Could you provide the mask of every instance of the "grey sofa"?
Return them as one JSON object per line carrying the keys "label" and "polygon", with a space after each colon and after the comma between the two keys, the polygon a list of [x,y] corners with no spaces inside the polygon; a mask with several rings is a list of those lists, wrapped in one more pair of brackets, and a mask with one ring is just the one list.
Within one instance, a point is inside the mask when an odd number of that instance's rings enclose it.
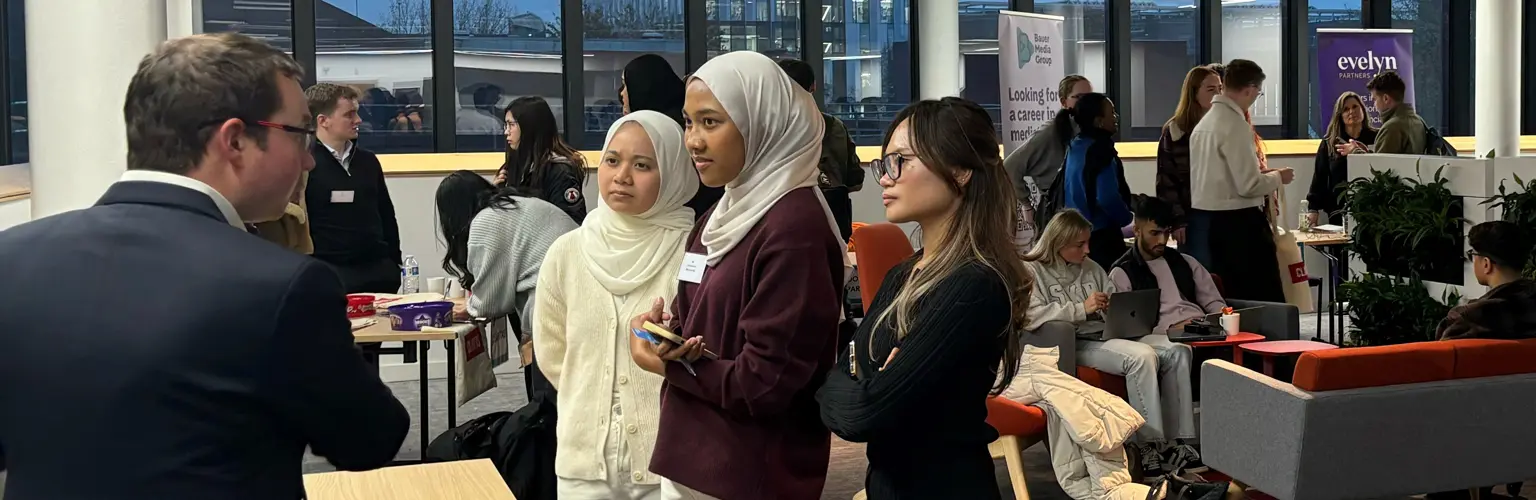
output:
{"label": "grey sofa", "polygon": [[1310,392],[1222,360],[1209,360],[1201,366],[1201,453],[1205,464],[1278,499],[1324,500],[1395,497],[1500,484],[1536,477],[1536,463],[1532,447],[1536,439],[1536,374],[1453,379],[1407,384]]}
{"label": "grey sofa", "polygon": [[[1262,335],[1268,340],[1296,340],[1300,338],[1299,308],[1290,304],[1237,300],[1227,300],[1228,305],[1234,309],[1257,308],[1241,313],[1241,330]],[[1058,366],[1061,371],[1076,376],[1076,328],[1072,323],[1061,321],[1049,321],[1034,331],[1024,332],[1023,337],[1024,344],[1042,348],[1058,347],[1060,356]]]}

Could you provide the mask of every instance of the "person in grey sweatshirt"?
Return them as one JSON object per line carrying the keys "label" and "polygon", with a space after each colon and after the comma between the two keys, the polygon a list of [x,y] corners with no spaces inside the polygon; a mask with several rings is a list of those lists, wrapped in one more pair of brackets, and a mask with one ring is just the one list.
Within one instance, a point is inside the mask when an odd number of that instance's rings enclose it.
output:
{"label": "person in grey sweatshirt", "polygon": [[[1019,200],[1031,205],[1035,196],[1031,187],[1041,193],[1046,193],[1054,183],[1065,158],[1067,145],[1078,132],[1069,119],[1055,119],[1033,135],[1023,146],[1007,155],[1004,161],[1004,167],[1013,183]],[[1057,89],[1062,108],[1057,114],[1070,113],[1075,106],[1079,96],[1093,92],[1093,87],[1086,77],[1079,75],[1069,75],[1060,81]]]}
{"label": "person in grey sweatshirt", "polygon": [[[1105,341],[1079,339],[1077,343],[1077,364],[1107,373],[1125,377],[1129,403],[1147,420],[1126,450],[1139,456],[1144,477],[1153,478],[1163,475],[1163,462],[1185,460],[1188,471],[1203,467],[1195,450],[1182,441],[1196,436],[1190,373],[1193,353],[1188,345],[1171,342],[1167,335],[1157,334],[1130,339],[1118,338]],[[1077,325],[1079,334],[1103,331],[1102,313],[1109,305],[1109,295],[1120,290],[1103,268],[1089,257],[1088,241],[1093,225],[1079,212],[1067,208],[1056,214],[1046,226],[1037,245],[1022,257],[1035,277],[1026,330],[1034,331],[1049,321],[1065,321]]]}

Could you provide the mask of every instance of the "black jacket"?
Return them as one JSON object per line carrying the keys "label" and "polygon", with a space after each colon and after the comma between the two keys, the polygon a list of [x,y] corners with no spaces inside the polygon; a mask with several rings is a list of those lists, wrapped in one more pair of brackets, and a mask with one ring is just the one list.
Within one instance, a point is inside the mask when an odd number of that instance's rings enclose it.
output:
{"label": "black jacket", "polygon": [[299,498],[303,491],[301,463],[306,446],[344,471],[373,469],[393,460],[409,428],[409,414],[364,360],[351,335],[340,281],[330,267],[230,226],[209,196],[178,185],[140,181],[115,183],[94,207],[42,219],[0,232],[0,271],[6,278],[5,306],[0,312],[0,446],[10,468],[4,496],[7,500],[136,498],[254,500]]}
{"label": "black jacket", "polygon": [[[1336,144],[1325,139],[1321,141],[1315,157],[1315,172],[1306,198],[1309,210],[1322,211],[1333,214],[1343,210],[1344,206],[1340,200],[1345,191],[1341,185],[1348,181],[1347,156],[1338,154],[1335,148]],[[1341,137],[1344,142],[1353,139],[1367,146],[1371,145],[1376,141],[1377,132],[1364,127],[1359,138]]]}
{"label": "black jacket", "polygon": [[[552,158],[540,168],[518,173],[511,172],[505,163],[501,168],[508,182],[516,181],[515,185],[560,208],[568,214],[578,225],[582,223],[588,212],[583,191],[583,187],[586,176],[579,166],[575,165],[567,158],[557,156]],[[534,175],[541,176],[535,180]]]}

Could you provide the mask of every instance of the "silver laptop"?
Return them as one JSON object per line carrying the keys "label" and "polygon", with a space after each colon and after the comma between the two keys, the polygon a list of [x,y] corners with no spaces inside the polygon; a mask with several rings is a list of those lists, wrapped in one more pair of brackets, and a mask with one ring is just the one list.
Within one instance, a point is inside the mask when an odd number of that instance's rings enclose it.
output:
{"label": "silver laptop", "polygon": [[1089,340],[1108,340],[1118,338],[1138,338],[1151,334],[1157,323],[1160,304],[1160,290],[1156,289],[1119,292],[1110,295],[1109,305],[1102,313],[1104,320],[1103,329],[1099,331],[1086,331],[1078,333],[1078,338]]}

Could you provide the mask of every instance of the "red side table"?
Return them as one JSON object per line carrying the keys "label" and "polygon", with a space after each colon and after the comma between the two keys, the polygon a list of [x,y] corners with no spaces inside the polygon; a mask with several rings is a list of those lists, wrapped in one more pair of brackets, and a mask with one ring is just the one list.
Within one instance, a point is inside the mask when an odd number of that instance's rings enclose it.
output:
{"label": "red side table", "polygon": [[1233,354],[1233,363],[1242,366],[1242,351],[1238,346],[1254,343],[1263,343],[1266,339],[1264,336],[1252,333],[1244,332],[1240,332],[1235,334],[1229,335],[1224,340],[1200,341],[1187,343],[1193,348],[1208,347],[1231,347]]}
{"label": "red side table", "polygon": [[1239,346],[1237,350],[1244,350],[1262,357],[1263,361],[1263,373],[1267,376],[1274,377],[1274,360],[1278,356],[1298,355],[1305,352],[1338,349],[1337,345],[1319,342],[1303,340],[1285,340],[1248,343]]}

